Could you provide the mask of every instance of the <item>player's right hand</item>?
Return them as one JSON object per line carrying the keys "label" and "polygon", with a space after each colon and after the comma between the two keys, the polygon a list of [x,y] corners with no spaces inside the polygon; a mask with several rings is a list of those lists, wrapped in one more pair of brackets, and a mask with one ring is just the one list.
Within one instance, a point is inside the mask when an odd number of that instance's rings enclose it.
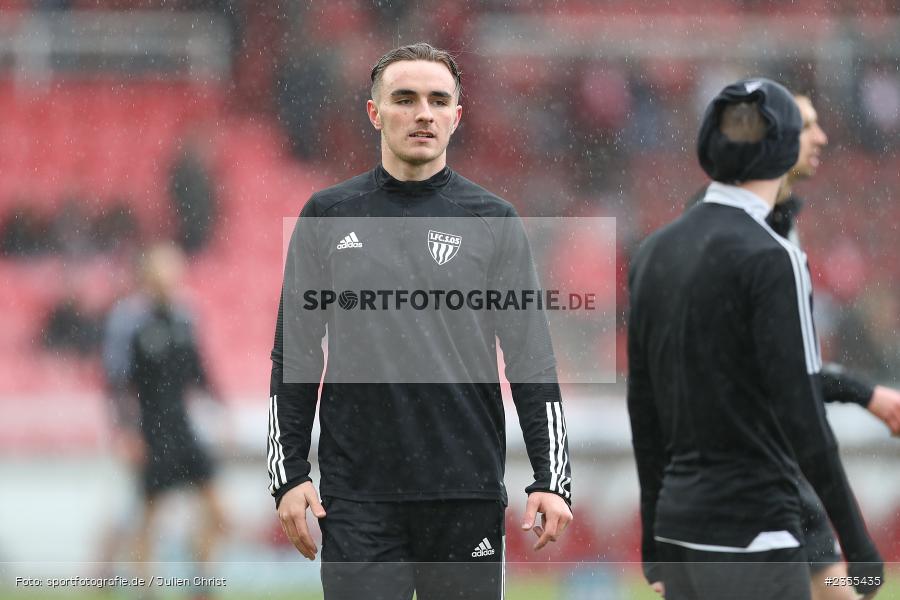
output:
{"label": "player's right hand", "polygon": [[900,436],[900,391],[880,385],[875,387],[872,397],[868,405],[868,410],[886,424],[894,436]]}
{"label": "player's right hand", "polygon": [[871,562],[848,562],[848,577],[855,582],[853,586],[856,592],[863,596],[862,600],[868,600],[875,597],[879,589],[884,584],[884,564],[877,552]]}
{"label": "player's right hand", "polygon": [[665,598],[665,590],[663,581],[659,581],[651,584],[651,589],[662,597]]}
{"label": "player's right hand", "polygon": [[327,515],[320,501],[315,486],[308,481],[293,488],[284,494],[279,504],[278,515],[286,535],[302,555],[310,560],[314,560],[318,549],[310,533],[307,525],[306,514],[307,508],[310,508],[314,516],[319,519],[323,518]]}

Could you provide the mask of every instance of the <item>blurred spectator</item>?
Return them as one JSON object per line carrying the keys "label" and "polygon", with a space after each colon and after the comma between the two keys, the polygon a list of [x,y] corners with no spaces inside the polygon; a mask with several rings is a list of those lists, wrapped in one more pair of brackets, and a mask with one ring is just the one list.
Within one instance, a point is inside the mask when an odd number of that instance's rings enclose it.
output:
{"label": "blurred spectator", "polygon": [[897,74],[897,63],[877,64],[869,64],[862,70],[857,84],[858,88],[859,106],[861,110],[863,127],[859,128],[862,143],[873,151],[889,151],[897,146],[897,137],[900,132],[900,78]]}
{"label": "blurred spectator", "polygon": [[124,250],[124,246],[135,241],[139,233],[139,225],[128,200],[113,200],[109,207],[96,215],[90,215],[82,208],[85,202],[77,197],[64,201],[63,208],[48,220],[29,206],[13,207],[0,228],[0,253],[12,257],[24,257],[54,253],[69,257],[83,257],[100,252],[118,252]]}
{"label": "blurred spectator", "polygon": [[329,109],[334,91],[335,68],[337,63],[332,52],[324,49],[315,50],[298,41],[282,59],[282,63],[278,70],[275,97],[278,107],[278,120],[286,130],[291,146],[291,151],[298,159],[307,160],[317,157],[321,149],[321,139],[322,129],[327,125],[322,118]]}
{"label": "blurred spectator", "polygon": [[275,94],[279,121],[286,131],[294,157],[305,160],[320,156],[322,151],[321,138],[322,128],[326,126],[325,116],[331,107],[331,102],[340,91],[336,90],[340,65],[333,48],[310,42],[300,27],[296,26],[290,37],[278,69]]}
{"label": "blurred spectator", "polygon": [[169,179],[169,192],[176,218],[176,240],[185,251],[192,254],[201,251],[210,240],[217,215],[217,196],[212,170],[212,150],[210,138],[200,128],[182,138],[178,154],[170,170]]}
{"label": "blurred spectator", "polygon": [[131,254],[130,249],[126,247],[136,242],[139,231],[138,223],[133,210],[128,201],[123,199],[113,201],[109,207],[93,220],[92,227],[94,242],[99,251]]}
{"label": "blurred spectator", "polygon": [[47,349],[68,351],[84,356],[92,355],[98,348],[101,335],[101,321],[99,317],[88,314],[82,309],[77,299],[70,296],[60,300],[50,312],[42,329],[43,333],[43,344]]}
{"label": "blurred spectator", "polygon": [[652,86],[642,71],[632,72],[629,82],[631,94],[633,101],[630,113],[625,123],[625,136],[631,152],[652,150],[659,146],[661,133],[666,131],[664,125],[664,115],[661,109],[663,104],[658,92]]}
{"label": "blurred spectator", "polygon": [[51,249],[50,237],[47,225],[41,218],[37,211],[26,205],[21,205],[10,210],[0,230],[0,249],[3,255],[14,257],[26,257],[46,253]]}
{"label": "blurred spectator", "polygon": [[633,99],[625,72],[617,66],[594,62],[590,62],[582,66],[576,89],[577,101],[572,104],[575,114],[575,137],[578,142],[576,160],[576,174],[584,189],[596,192],[611,190],[622,187],[628,155],[622,143],[622,134],[626,119],[633,108]]}
{"label": "blurred spectator", "polygon": [[62,209],[53,216],[50,226],[50,233],[55,249],[67,257],[82,257],[96,252],[97,248],[93,234],[93,229],[90,215],[82,208],[86,203],[85,199],[78,196],[72,196],[63,201]]}

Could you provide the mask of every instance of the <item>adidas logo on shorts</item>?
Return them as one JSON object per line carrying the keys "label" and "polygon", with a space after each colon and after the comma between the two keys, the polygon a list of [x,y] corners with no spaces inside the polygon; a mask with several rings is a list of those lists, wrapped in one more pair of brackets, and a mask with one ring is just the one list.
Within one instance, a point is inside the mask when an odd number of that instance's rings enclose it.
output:
{"label": "adidas logo on shorts", "polygon": [[337,245],[335,249],[340,250],[348,248],[362,248],[363,244],[359,240],[355,232],[351,232],[350,234],[346,236]]}
{"label": "adidas logo on shorts", "polygon": [[486,556],[490,556],[495,554],[495,552],[487,538],[484,538],[471,554],[472,558],[477,558]]}

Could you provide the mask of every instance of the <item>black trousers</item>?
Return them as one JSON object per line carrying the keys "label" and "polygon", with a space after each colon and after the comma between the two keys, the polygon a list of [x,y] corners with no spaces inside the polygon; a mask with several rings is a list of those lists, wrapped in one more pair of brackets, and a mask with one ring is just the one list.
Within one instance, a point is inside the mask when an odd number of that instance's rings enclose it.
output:
{"label": "black trousers", "polygon": [[699,551],[668,543],[657,542],[658,555],[662,564],[663,582],[665,586],[665,600],[809,600],[811,596],[809,568],[804,547],[747,553],[731,553]]}
{"label": "black trousers", "polygon": [[325,600],[410,600],[415,590],[417,600],[502,600],[504,584],[504,505],[498,501],[463,500],[401,502],[363,502],[327,497],[322,501],[328,515],[319,522],[322,532],[322,580]]}

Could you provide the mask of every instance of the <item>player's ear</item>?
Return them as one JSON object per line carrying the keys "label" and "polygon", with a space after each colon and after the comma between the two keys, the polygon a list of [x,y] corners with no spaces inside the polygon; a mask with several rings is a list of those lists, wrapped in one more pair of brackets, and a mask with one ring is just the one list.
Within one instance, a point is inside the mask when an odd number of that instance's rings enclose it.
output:
{"label": "player's ear", "polygon": [[366,103],[366,108],[369,119],[371,123],[375,129],[380,131],[382,129],[382,125],[378,108],[374,100],[370,99]]}
{"label": "player's ear", "polygon": [[462,106],[457,103],[456,110],[455,119],[452,125],[450,134],[452,134],[456,129],[459,125],[461,119],[462,111]]}

